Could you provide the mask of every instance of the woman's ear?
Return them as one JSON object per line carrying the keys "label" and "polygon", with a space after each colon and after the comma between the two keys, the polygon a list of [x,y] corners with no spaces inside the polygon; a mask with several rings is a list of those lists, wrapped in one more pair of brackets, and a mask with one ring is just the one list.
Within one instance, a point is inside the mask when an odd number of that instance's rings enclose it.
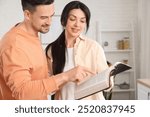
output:
{"label": "woman's ear", "polygon": [[64,30],[66,29],[66,25],[65,27],[64,22],[61,22],[61,24]]}
{"label": "woman's ear", "polygon": [[61,22],[61,25],[65,28],[66,27],[64,22]]}

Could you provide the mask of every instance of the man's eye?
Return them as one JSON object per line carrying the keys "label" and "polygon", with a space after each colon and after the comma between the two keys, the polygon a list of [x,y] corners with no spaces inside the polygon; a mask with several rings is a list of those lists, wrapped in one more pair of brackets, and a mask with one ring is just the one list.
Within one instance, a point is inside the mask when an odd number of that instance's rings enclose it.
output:
{"label": "man's eye", "polygon": [[41,17],[41,19],[46,19],[48,17]]}

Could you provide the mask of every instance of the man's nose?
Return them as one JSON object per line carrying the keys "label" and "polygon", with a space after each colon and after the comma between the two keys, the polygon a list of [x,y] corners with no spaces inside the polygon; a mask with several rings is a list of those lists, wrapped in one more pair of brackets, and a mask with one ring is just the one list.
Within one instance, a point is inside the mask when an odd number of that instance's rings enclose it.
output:
{"label": "man's nose", "polygon": [[47,25],[50,25],[52,21],[52,19],[53,18],[49,17],[46,22]]}

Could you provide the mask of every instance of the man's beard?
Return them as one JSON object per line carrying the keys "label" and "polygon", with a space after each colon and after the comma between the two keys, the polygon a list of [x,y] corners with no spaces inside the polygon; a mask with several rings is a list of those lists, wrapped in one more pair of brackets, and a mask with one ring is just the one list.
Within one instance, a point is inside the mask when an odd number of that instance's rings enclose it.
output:
{"label": "man's beard", "polygon": [[49,29],[45,30],[47,31],[40,30],[39,32],[44,34],[49,32]]}
{"label": "man's beard", "polygon": [[47,24],[46,26],[42,26],[41,30],[39,32],[44,34],[48,32],[49,32],[49,26]]}

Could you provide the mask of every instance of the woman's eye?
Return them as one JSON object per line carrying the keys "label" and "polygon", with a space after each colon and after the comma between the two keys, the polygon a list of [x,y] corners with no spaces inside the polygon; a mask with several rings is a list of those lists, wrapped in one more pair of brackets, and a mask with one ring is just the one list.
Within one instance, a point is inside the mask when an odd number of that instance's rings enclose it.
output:
{"label": "woman's eye", "polygon": [[70,18],[71,21],[75,21],[75,19],[74,18]]}
{"label": "woman's eye", "polygon": [[81,19],[81,23],[85,23],[87,21],[82,21]]}

